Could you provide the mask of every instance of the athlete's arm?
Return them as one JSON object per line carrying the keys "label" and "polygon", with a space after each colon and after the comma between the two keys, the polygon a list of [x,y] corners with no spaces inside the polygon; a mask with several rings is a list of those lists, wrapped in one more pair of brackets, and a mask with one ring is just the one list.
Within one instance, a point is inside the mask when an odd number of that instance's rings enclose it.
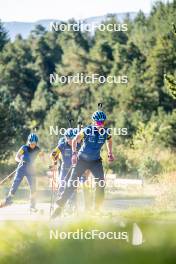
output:
{"label": "athlete's arm", "polygon": [[24,153],[24,150],[21,148],[20,148],[17,153],[15,158],[16,162],[19,162],[17,163],[21,162],[21,158]]}
{"label": "athlete's arm", "polygon": [[110,163],[114,161],[114,157],[112,151],[112,138],[111,135],[108,139],[107,137],[107,142],[106,142],[108,153],[108,162],[110,162]]}
{"label": "athlete's arm", "polygon": [[80,133],[76,135],[77,136],[73,139],[72,144],[72,151],[74,154],[77,150],[77,144],[81,142],[84,136],[84,135],[83,131],[80,131]]}
{"label": "athlete's arm", "polygon": [[106,142],[107,149],[108,151],[108,155],[112,155],[112,137],[110,137]]}
{"label": "athlete's arm", "polygon": [[58,149],[58,145],[52,152],[50,155],[50,157],[54,162],[58,160],[59,158],[60,160],[60,154],[61,152],[59,148]]}
{"label": "athlete's arm", "polygon": [[38,154],[39,158],[44,162],[46,161],[46,156],[44,152],[45,151],[41,151],[41,149]]}

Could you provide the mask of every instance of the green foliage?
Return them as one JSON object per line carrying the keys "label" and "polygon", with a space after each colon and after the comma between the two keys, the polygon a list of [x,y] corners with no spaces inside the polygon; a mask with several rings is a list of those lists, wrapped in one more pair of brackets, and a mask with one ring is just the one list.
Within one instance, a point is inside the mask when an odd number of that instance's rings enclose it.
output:
{"label": "green foliage", "polygon": [[175,78],[171,75],[166,75],[165,73],[164,78],[165,82],[165,86],[167,90],[168,93],[175,99],[176,99],[176,82]]}
{"label": "green foliage", "polygon": [[126,178],[131,177],[137,178],[138,177],[138,173],[137,169],[136,164],[132,158],[129,154],[127,149],[124,146],[120,145],[122,146],[117,146],[119,147],[115,150],[114,151],[115,157],[116,155],[116,160],[111,166],[112,170],[116,172],[119,178],[120,177]]}
{"label": "green foliage", "polygon": [[[161,2],[155,3],[150,14],[146,17],[141,11],[134,20],[130,20],[128,15],[123,22],[127,23],[128,31],[102,31],[97,29],[92,36],[80,31],[71,31],[48,32],[42,25],[37,25],[28,38],[24,40],[18,34],[14,42],[10,42],[2,23],[0,23],[0,89],[1,93],[9,94],[12,104],[1,102],[1,108],[14,109],[11,114],[10,110],[2,113],[3,118],[0,137],[6,136],[5,128],[10,126],[12,114],[20,132],[7,135],[7,142],[13,143],[15,148],[19,147],[19,142],[24,141],[28,132],[36,128],[40,136],[40,145],[49,150],[53,148],[57,143],[59,135],[50,135],[49,126],[67,127],[66,114],[71,111],[75,124],[79,114],[83,119],[83,125],[91,123],[90,116],[97,108],[97,103],[102,101],[108,117],[108,126],[119,128],[126,127],[128,132],[126,136],[114,136],[115,152],[118,158],[118,145],[122,146],[119,155],[119,159],[114,166],[114,170],[121,174],[138,174],[150,176],[160,172],[157,156],[160,148],[175,148],[176,122],[175,106],[176,108],[175,93],[176,52],[175,27],[171,33],[171,26],[175,21],[175,13],[176,1],[165,4]],[[128,83],[105,83],[83,84],[77,83],[51,84],[48,76],[53,73],[66,76],[73,76],[80,72],[86,75],[97,74],[107,76],[128,76]],[[109,23],[119,24],[114,15],[109,15],[106,21],[104,21],[105,25]],[[164,86],[170,90],[174,98],[165,92]],[[8,148],[3,147],[4,154],[8,153]],[[72,19],[69,23],[75,23]]]}
{"label": "green foliage", "polygon": [[8,91],[10,92],[13,99],[19,94],[25,101],[29,103],[32,98],[35,88],[36,90],[37,80],[35,76],[35,72],[31,64],[32,62],[32,56],[30,47],[28,43],[19,36],[18,36],[13,43],[8,42],[0,55],[0,87],[4,85],[7,86]]}
{"label": "green foliage", "polygon": [[138,171],[139,177],[142,178],[149,178],[161,173],[162,169],[160,162],[155,159],[154,159],[151,157],[146,157],[146,159],[143,159],[139,166]]}
{"label": "green foliage", "polygon": [[66,116],[67,112],[66,111],[66,102],[62,104],[58,100],[48,112],[46,118],[44,122],[43,129],[42,127],[39,131],[40,139],[41,137],[42,146],[50,150],[57,145],[58,141],[61,136],[59,132],[61,128],[67,128],[68,126],[68,122]]}
{"label": "green foliage", "polygon": [[[14,148],[16,141],[18,142],[19,137],[19,135],[21,139],[23,138],[23,134],[20,133],[23,132],[25,135],[25,130],[22,131],[23,126],[23,123],[21,117],[20,119],[20,114],[13,103],[9,93],[5,92],[0,92],[0,99],[1,97],[0,106],[0,155],[0,159],[2,160],[7,158],[11,153],[11,152]],[[4,87],[4,90],[6,90],[6,87]]]}
{"label": "green foliage", "polygon": [[0,19],[0,52],[1,52],[5,45],[9,40],[7,32],[4,27],[2,22],[1,21]]}
{"label": "green foliage", "polygon": [[30,44],[33,47],[32,54],[34,58],[34,64],[33,66],[35,70],[36,68],[36,75],[39,80],[44,80],[47,84],[49,88],[50,83],[49,82],[49,74],[55,71],[56,63],[59,63],[61,59],[62,51],[60,46],[58,43],[57,37],[54,33],[48,32],[47,33],[44,29],[40,30],[37,28],[32,34],[31,38],[29,40]]}
{"label": "green foliage", "polygon": [[30,109],[32,112],[32,119],[36,121],[36,126],[42,125],[47,112],[53,104],[55,100],[54,98],[54,94],[47,88],[47,84],[45,81],[41,80],[39,83],[35,92],[33,100],[31,102],[31,109]]}
{"label": "green foliage", "polygon": [[[16,222],[9,222],[3,223],[0,227],[1,236],[0,239],[0,248],[1,252],[0,259],[1,264],[11,263],[12,264],[34,263],[36,264],[41,263],[45,264],[49,263],[54,264],[60,262],[64,264],[69,263],[89,263],[104,264],[109,263],[114,264],[118,262],[119,264],[128,263],[132,264],[151,263],[160,264],[171,263],[175,263],[176,252],[175,254],[176,236],[174,230],[175,214],[173,214],[167,224],[163,224],[165,219],[163,214],[154,214],[152,210],[144,210],[140,209],[140,212],[136,210],[127,215],[130,221],[125,221],[125,228],[119,225],[123,219],[119,214],[113,217],[113,220],[107,220],[107,216],[100,221],[96,221],[90,217],[83,220],[74,219],[74,225],[67,222],[62,224],[62,229],[56,225],[52,228],[39,220],[35,223],[23,222],[23,224]],[[104,232],[106,234],[109,232],[115,233],[116,239],[98,239],[96,235],[96,239],[55,239],[56,238],[49,239],[50,231],[56,234],[70,234],[71,238],[75,232],[91,233],[93,229],[95,234]],[[137,223],[142,232],[145,242],[139,246],[132,245],[133,227],[132,219]],[[124,239],[117,239],[118,235],[123,232],[127,232],[129,238],[128,242]]]}

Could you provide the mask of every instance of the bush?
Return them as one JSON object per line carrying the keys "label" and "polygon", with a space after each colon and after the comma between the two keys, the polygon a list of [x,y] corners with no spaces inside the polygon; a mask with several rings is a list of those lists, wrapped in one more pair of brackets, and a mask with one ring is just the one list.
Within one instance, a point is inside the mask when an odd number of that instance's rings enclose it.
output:
{"label": "bush", "polygon": [[159,161],[156,160],[151,157],[148,157],[146,158],[139,164],[138,171],[140,178],[147,178],[152,177],[160,173],[161,173],[162,169],[162,166]]}

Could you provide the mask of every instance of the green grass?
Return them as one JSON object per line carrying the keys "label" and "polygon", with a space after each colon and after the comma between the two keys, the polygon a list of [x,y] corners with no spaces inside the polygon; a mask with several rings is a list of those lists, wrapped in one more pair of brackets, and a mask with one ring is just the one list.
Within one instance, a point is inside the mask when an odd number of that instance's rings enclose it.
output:
{"label": "green grass", "polygon": [[[0,264],[28,264],[63,263],[61,264],[70,263],[85,263],[83,264],[94,263],[99,264],[122,263],[135,264],[142,263],[146,264],[151,263],[158,264],[175,263],[176,253],[175,249],[176,245],[176,239],[175,224],[165,222],[165,223],[154,221],[154,219],[157,220],[157,216],[146,210],[142,215],[137,211],[129,213],[126,217],[127,221],[125,227],[120,224],[119,216],[115,217],[117,221],[112,220],[102,221],[93,218],[77,219],[71,223],[66,222],[64,220],[55,226],[50,227],[50,224],[38,222],[37,223],[23,222],[8,222],[0,224]],[[101,240],[97,239],[93,240],[63,240],[49,239],[49,233],[51,228],[60,231],[75,231],[79,228],[85,231],[95,229],[102,231],[114,231],[118,232],[123,231],[128,232],[129,236],[129,243],[125,240]],[[143,244],[139,246],[133,246],[131,243],[133,220],[138,224],[142,231],[144,240]],[[133,218],[130,222],[130,217]]]}

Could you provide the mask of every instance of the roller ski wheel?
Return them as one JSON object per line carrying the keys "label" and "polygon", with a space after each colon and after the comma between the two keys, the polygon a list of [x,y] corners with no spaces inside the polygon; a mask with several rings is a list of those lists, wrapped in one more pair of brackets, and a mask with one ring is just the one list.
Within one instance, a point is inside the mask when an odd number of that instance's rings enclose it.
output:
{"label": "roller ski wheel", "polygon": [[33,214],[38,213],[39,210],[37,208],[33,207],[31,207],[30,210],[30,214],[32,214],[35,213]]}
{"label": "roller ski wheel", "polygon": [[11,201],[4,200],[6,201],[2,201],[0,204],[0,208],[2,208],[12,205],[13,202],[10,200]]}
{"label": "roller ski wheel", "polygon": [[61,207],[57,207],[52,214],[50,218],[53,220],[58,217],[61,216],[62,210],[62,208]]}
{"label": "roller ski wheel", "polygon": [[34,214],[43,215],[44,214],[44,210],[43,209],[31,208],[30,209],[30,215]]}

